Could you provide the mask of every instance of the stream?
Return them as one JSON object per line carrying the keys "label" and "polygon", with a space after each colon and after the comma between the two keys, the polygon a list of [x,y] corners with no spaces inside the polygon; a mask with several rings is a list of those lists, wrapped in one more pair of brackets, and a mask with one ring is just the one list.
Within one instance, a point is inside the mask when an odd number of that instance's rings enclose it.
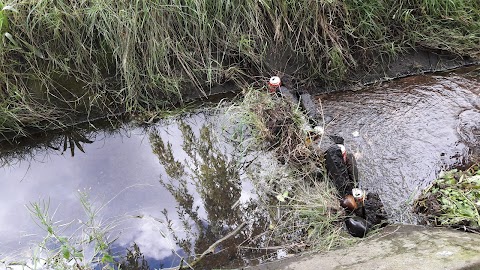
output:
{"label": "stream", "polygon": [[[164,268],[178,266],[182,257],[204,252],[217,240],[238,226],[247,224],[245,230],[237,236],[227,239],[200,268],[232,267],[259,263],[268,252],[249,250],[240,251],[236,248],[268,229],[269,222],[258,192],[246,165],[253,162],[266,169],[274,158],[265,153],[252,157],[218,134],[230,127],[223,114],[204,110],[177,118],[164,120],[145,128],[123,123],[113,126],[90,128],[73,128],[67,132],[39,135],[32,140],[13,145],[3,142],[0,146],[0,180],[2,184],[0,191],[0,258],[2,263],[15,261],[18,257],[32,257],[37,244],[45,237],[46,231],[31,213],[32,207],[36,202],[51,217],[60,233],[73,239],[83,232],[87,223],[108,229],[107,240],[115,240],[113,248],[119,255],[136,244],[151,268]],[[343,136],[348,151],[354,154],[358,162],[361,187],[379,193],[392,222],[417,223],[416,217],[411,213],[412,203],[422,190],[432,182],[440,171],[465,165],[478,158],[480,143],[480,85],[479,72],[474,68],[440,74],[415,76],[364,88],[363,91],[335,93],[319,96],[324,114],[334,119],[324,128],[328,133]],[[81,247],[86,257],[94,257],[95,246],[88,245]],[[95,214],[93,223],[89,223],[92,217],[82,204],[83,199]]]}
{"label": "stream", "polygon": [[413,201],[436,177],[440,171],[464,166],[478,158],[480,143],[480,77],[477,68],[472,68],[449,73],[409,77],[370,87],[360,92],[348,92],[325,96],[320,96],[322,103],[324,114],[335,119],[325,128],[329,132],[344,137],[346,147],[356,158],[360,175],[360,186],[370,191],[379,193],[391,221],[403,223],[417,223],[416,217],[411,212]]}

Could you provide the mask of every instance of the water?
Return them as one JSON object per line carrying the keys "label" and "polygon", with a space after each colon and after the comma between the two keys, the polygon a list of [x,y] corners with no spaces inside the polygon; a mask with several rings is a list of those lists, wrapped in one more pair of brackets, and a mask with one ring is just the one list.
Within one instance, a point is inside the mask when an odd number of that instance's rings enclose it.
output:
{"label": "water", "polygon": [[389,215],[394,222],[416,223],[415,217],[411,213],[411,204],[421,191],[433,181],[441,170],[464,165],[478,157],[478,149],[480,145],[480,82],[477,70],[464,70],[454,73],[410,77],[372,87],[358,92],[348,92],[321,97],[324,113],[336,119],[328,126],[327,131],[344,137],[346,146],[357,158],[360,174],[360,184],[363,188],[379,193]]}
{"label": "water", "polygon": [[[0,145],[0,180],[2,184],[0,191],[0,260],[10,262],[30,255],[47,232],[36,224],[27,208],[36,202],[49,207],[48,211],[58,225],[60,233],[73,239],[82,235],[82,224],[89,220],[80,202],[84,195],[96,210],[95,226],[107,229],[107,240],[116,240],[112,246],[115,254],[119,255],[136,243],[151,267],[172,267],[180,264],[180,258],[202,253],[214,243],[240,226],[245,226],[244,230],[214,248],[214,254],[199,263],[196,268],[232,267],[257,263],[266,252],[254,251],[263,244],[246,241],[266,231],[269,224],[263,205],[257,201],[263,196],[255,186],[247,166],[268,175],[268,162],[276,159],[263,153],[255,160],[256,166],[250,166],[254,156],[248,155],[221,135],[233,128],[223,115],[212,115],[207,111],[164,121],[145,129],[121,123],[112,128],[90,129],[75,128],[63,133],[41,134],[13,146],[5,143]],[[358,92],[336,93],[321,97],[324,113],[335,118],[325,130],[344,137],[348,151],[354,153],[358,161],[361,187],[379,193],[392,220],[397,222],[416,223],[415,216],[410,213],[412,200],[432,181],[441,170],[466,164],[479,155],[480,117],[480,82],[475,69],[453,73],[411,77],[371,87]],[[94,245],[82,245],[86,257],[93,256]],[[255,247],[252,249],[237,249],[241,245]]]}
{"label": "water", "polygon": [[[243,168],[244,162],[250,162],[249,157],[235,154],[239,150],[219,136],[225,123],[223,117],[204,113],[198,113],[175,120],[165,121],[152,127],[144,129],[124,125],[109,131],[74,130],[60,135],[39,136],[34,144],[27,143],[15,148],[5,145],[2,149],[2,167],[0,173],[1,188],[0,229],[0,258],[9,261],[29,255],[33,247],[48,233],[36,225],[28,209],[33,201],[48,206],[54,221],[68,226],[58,228],[62,235],[73,238],[80,235],[81,222],[87,222],[88,218],[79,200],[83,193],[98,211],[95,224],[101,224],[100,228],[108,228],[108,240],[118,237],[114,244],[114,252],[123,252],[136,243],[152,268],[178,266],[181,257],[200,254],[217,240],[226,235],[244,222],[248,223],[248,228],[215,248],[215,254],[208,257],[208,268],[250,264],[257,255],[250,252],[239,252],[236,248],[248,238],[264,231],[266,224],[265,214],[256,205],[257,194]],[[93,245],[82,246],[89,257],[93,255]],[[205,267],[205,262],[201,262],[198,267]]]}

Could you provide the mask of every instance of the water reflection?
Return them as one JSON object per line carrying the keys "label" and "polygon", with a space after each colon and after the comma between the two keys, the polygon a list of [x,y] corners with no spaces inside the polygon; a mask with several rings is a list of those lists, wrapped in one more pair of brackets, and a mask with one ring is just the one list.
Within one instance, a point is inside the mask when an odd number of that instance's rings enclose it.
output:
{"label": "water reflection", "polygon": [[380,194],[391,217],[400,222],[415,222],[414,217],[410,215],[410,204],[423,188],[433,181],[440,170],[462,165],[472,159],[474,147],[478,148],[480,140],[478,136],[480,100],[480,80],[470,74],[452,73],[445,76],[432,75],[411,77],[367,89],[361,92],[345,93],[323,97],[323,108],[326,114],[333,116],[335,120],[329,125],[329,130],[344,137],[348,148],[356,155],[360,173],[360,183],[363,187]]}
{"label": "water reflection", "polygon": [[[55,220],[66,223],[86,218],[77,196],[77,190],[86,191],[94,204],[101,206],[100,219],[107,224],[113,224],[112,237],[119,237],[115,242],[115,249],[124,251],[135,243],[151,267],[171,267],[179,264],[181,256],[189,260],[205,251],[215,242],[245,222],[250,222],[248,228],[218,245],[207,259],[197,263],[198,268],[208,268],[236,264],[244,264],[244,254],[237,253],[237,246],[257,231],[262,231],[264,227],[264,218],[250,219],[258,212],[254,202],[255,193],[251,184],[242,174],[242,162],[234,155],[235,148],[227,145],[219,135],[221,122],[217,116],[198,113],[180,120],[165,121],[148,129],[132,128],[125,125],[115,131],[73,131],[32,143],[22,143],[20,148],[1,146],[2,169],[0,179],[3,186],[0,192],[1,203],[0,216],[0,257],[9,260],[28,255],[28,247],[40,239],[46,233],[35,225],[24,206],[30,202],[49,198],[51,207],[55,210]],[[78,225],[72,224],[72,231]]]}
{"label": "water reflection", "polygon": [[67,128],[66,130],[46,133],[42,132],[36,133],[28,137],[11,138],[0,140],[0,167],[10,166],[18,162],[26,162],[33,161],[36,157],[49,155],[66,154],[71,156],[75,156],[75,152],[85,152],[84,145],[93,143],[96,140],[103,140],[108,134],[121,133],[121,131],[124,128],[122,122],[118,121],[114,122],[98,122],[99,129],[92,124],[88,125],[83,125]]}
{"label": "water reflection", "polygon": [[[241,176],[243,164],[233,147],[221,142],[216,134],[214,127],[210,124],[205,124],[199,129],[197,134],[192,130],[192,126],[181,120],[178,125],[183,138],[182,149],[186,157],[183,161],[177,160],[171,142],[165,143],[157,129],[152,131],[149,138],[154,152],[158,157],[160,162],[164,167],[168,177],[162,177],[160,182],[172,195],[178,203],[177,213],[181,220],[186,234],[181,236],[173,230],[174,237],[184,251],[192,257],[196,254],[201,254],[208,250],[214,242],[226,235],[237,227],[251,221],[251,215],[256,209],[256,204],[253,198],[244,197],[241,201],[242,185],[245,181]],[[208,265],[222,266],[235,264],[239,266],[243,265],[242,256],[236,256],[238,246],[245,241],[249,234],[243,232],[222,241],[219,245],[214,247],[214,255],[209,256]],[[265,228],[265,221],[260,214],[254,229]],[[195,266],[202,268],[206,266],[205,262],[201,261]],[[169,215],[165,211],[165,218],[169,220]]]}
{"label": "water reflection", "polygon": [[[76,195],[78,190],[87,192],[93,203],[101,206],[100,219],[114,226],[110,233],[115,240],[114,250],[133,249],[131,265],[144,266],[142,255],[152,268],[177,266],[183,257],[198,268],[207,268],[245,265],[258,255],[247,249],[240,251],[236,248],[265,230],[265,215],[256,203],[256,194],[244,164],[250,164],[250,160],[220,135],[222,128],[228,128],[228,122],[220,115],[197,113],[180,119],[163,121],[148,129],[144,129],[121,125],[105,130],[74,129],[58,134],[38,134],[33,140],[21,141],[15,145],[0,143],[0,182],[3,186],[0,190],[0,259],[9,260],[28,255],[30,246],[38,241],[46,233],[36,226],[24,206],[31,202],[49,198],[57,220],[64,223],[85,218],[85,214]],[[415,194],[432,181],[440,169],[462,164],[479,148],[480,83],[473,75],[411,77],[362,92],[338,94],[322,98],[324,112],[336,118],[326,129],[345,138],[347,147],[356,155],[361,175],[360,183],[365,188],[379,193],[391,215],[400,221],[411,222],[411,217],[405,214]],[[244,229],[220,242],[219,241],[240,227]],[[207,254],[205,260],[195,261],[202,254]]]}

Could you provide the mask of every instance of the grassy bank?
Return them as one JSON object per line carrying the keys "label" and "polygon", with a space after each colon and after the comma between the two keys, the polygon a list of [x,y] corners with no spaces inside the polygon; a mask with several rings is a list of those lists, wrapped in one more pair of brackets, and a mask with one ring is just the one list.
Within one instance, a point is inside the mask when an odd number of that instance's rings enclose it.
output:
{"label": "grassy bank", "polygon": [[447,1],[433,0],[411,1],[361,1],[357,0],[293,1],[226,1],[198,0],[152,1],[78,0],[74,1],[14,0],[3,2],[0,14],[1,47],[0,58],[0,133],[11,131],[19,133],[32,126],[44,129],[62,126],[78,117],[160,109],[172,104],[180,104],[187,95],[206,95],[212,86],[232,81],[239,85],[249,84],[273,73],[282,73],[291,63],[283,59],[272,61],[274,54],[290,58],[301,65],[291,75],[302,83],[315,82],[322,84],[340,83],[348,79],[348,74],[386,63],[410,48],[424,47],[445,50],[462,55],[477,57],[480,45],[480,4],[476,1]]}

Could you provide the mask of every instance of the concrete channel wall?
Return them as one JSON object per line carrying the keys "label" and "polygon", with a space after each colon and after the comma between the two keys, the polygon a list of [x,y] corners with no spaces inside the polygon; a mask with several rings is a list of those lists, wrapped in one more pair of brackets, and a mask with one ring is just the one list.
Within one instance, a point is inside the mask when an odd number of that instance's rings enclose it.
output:
{"label": "concrete channel wall", "polygon": [[251,268],[255,270],[292,269],[305,270],[312,269],[347,269],[351,270],[360,269],[364,270],[377,269],[401,270],[406,269],[412,270],[417,269],[480,269],[480,235],[444,228],[437,228],[409,225],[391,225],[373,237],[367,238],[352,246],[323,253],[313,253],[301,255]]}

